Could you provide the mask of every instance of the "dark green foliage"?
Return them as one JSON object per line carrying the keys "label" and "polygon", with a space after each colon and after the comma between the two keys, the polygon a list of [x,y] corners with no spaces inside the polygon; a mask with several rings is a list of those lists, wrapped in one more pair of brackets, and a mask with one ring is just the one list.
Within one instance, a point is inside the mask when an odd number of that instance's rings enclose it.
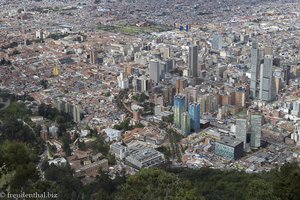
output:
{"label": "dark green foliage", "polygon": [[155,149],[158,151],[159,151],[164,154],[167,159],[169,159],[171,156],[172,155],[170,149],[169,148],[164,146],[161,146]]}
{"label": "dark green foliage", "polygon": [[136,128],[144,128],[144,125],[140,123],[134,125],[130,125],[130,120],[129,118],[125,120],[119,124],[115,125],[114,126],[113,128],[118,130],[122,130],[126,131],[135,129]]}
{"label": "dark green foliage", "polygon": [[174,119],[174,115],[172,114],[170,115],[165,117],[165,116],[162,117],[162,121],[169,123],[173,123]]}
{"label": "dark green foliage", "polygon": [[73,175],[73,171],[71,169],[69,165],[64,166],[60,167],[53,165],[50,166],[50,167],[45,170],[45,177],[48,181],[52,181],[56,184],[58,189],[57,190],[59,199],[69,200],[78,199],[81,193],[82,185],[79,179],[74,177]]}
{"label": "dark green foliage", "polygon": [[25,186],[30,186],[32,182],[39,180],[39,175],[36,169],[35,164],[37,160],[37,155],[23,143],[6,141],[6,142],[0,144],[0,161],[1,173],[0,171],[1,176],[10,176],[11,178],[6,181],[6,185],[9,186],[10,191],[18,191]]}
{"label": "dark green foliage", "polygon": [[101,152],[104,156],[108,155],[109,149],[109,145],[105,143],[103,139],[99,137],[94,143],[93,141],[92,148],[94,153],[98,153]]}
{"label": "dark green foliage", "polygon": [[133,98],[136,102],[137,101],[141,103],[144,102],[144,101],[149,99],[149,97],[144,93],[140,93],[142,94],[137,94],[132,97],[132,100]]}
{"label": "dark green foliage", "polygon": [[109,166],[110,165],[115,165],[116,163],[116,159],[114,155],[109,153],[107,156]]}
{"label": "dark green foliage", "polygon": [[118,194],[115,199],[130,200],[138,200],[142,199],[147,200],[159,199],[174,200],[178,199],[179,200],[183,199],[187,200],[198,199],[202,199],[197,194],[190,181],[182,180],[175,175],[171,173],[167,173],[164,171],[157,169],[145,169],[147,170],[142,170],[136,175],[128,177],[126,182],[122,189]]}
{"label": "dark green foliage", "polygon": [[281,167],[275,174],[274,187],[274,191],[276,196],[283,200],[298,200],[300,196],[300,167],[295,163],[288,163]]}
{"label": "dark green foliage", "polygon": [[108,90],[105,94],[106,98],[107,97],[111,96],[111,94]]}
{"label": "dark green foliage", "polygon": [[72,142],[69,134],[64,134],[66,135],[63,135],[61,139],[62,139],[63,147],[62,146],[64,153],[65,151],[66,156],[70,156],[72,151],[71,152],[70,146],[71,142]]}

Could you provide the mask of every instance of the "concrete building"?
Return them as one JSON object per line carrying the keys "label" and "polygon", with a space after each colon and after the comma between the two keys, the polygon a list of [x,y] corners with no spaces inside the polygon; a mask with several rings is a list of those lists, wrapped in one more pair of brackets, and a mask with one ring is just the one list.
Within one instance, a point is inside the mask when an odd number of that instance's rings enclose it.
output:
{"label": "concrete building", "polygon": [[190,77],[198,77],[198,46],[190,46],[189,48],[188,65],[189,70],[190,74]]}
{"label": "concrete building", "polygon": [[154,83],[158,83],[160,80],[160,65],[158,61],[150,61],[149,64],[149,75],[151,79],[152,79]]}
{"label": "concrete building", "polygon": [[252,42],[251,57],[251,66],[250,70],[251,74],[250,91],[250,97],[255,98],[257,98],[259,95],[259,77],[260,59],[260,55],[258,45],[259,44],[255,41]]}
{"label": "concrete building", "polygon": [[295,128],[295,132],[291,134],[291,139],[294,140],[297,146],[300,146],[300,124],[296,124]]}
{"label": "concrete building", "polygon": [[121,72],[119,76],[117,77],[118,83],[119,88],[124,89],[128,89],[129,87],[129,79],[128,79],[126,74],[125,72]]}
{"label": "concrete building", "polygon": [[245,150],[247,138],[247,129],[248,131],[247,119],[237,119],[236,122],[236,139],[243,142],[243,147]]}
{"label": "concrete building", "polygon": [[231,138],[227,137],[221,137],[221,140],[216,142],[215,145],[215,154],[231,160],[236,160],[242,157],[243,155],[243,142],[238,140],[235,140]]}
{"label": "concrete building", "polygon": [[109,142],[114,141],[119,141],[121,138],[121,131],[115,129],[107,128],[105,130],[104,128],[104,133],[106,133]]}
{"label": "concrete building", "polygon": [[129,154],[126,158],[126,160],[129,164],[138,169],[145,168],[153,167],[161,164],[165,162],[164,154],[160,153],[160,152],[150,148],[145,148],[143,149],[130,149]]}
{"label": "concrete building", "polygon": [[188,83],[186,79],[180,79],[176,80],[176,94],[182,93],[185,88],[187,87]]}
{"label": "concrete building", "polygon": [[251,133],[250,146],[253,148],[257,148],[261,146],[261,139],[262,123],[262,119],[263,121],[262,115],[256,114],[252,114],[251,117],[250,121],[251,127]]}
{"label": "concrete building", "polygon": [[260,100],[267,101],[271,101],[275,99],[275,80],[273,76],[273,70],[272,72],[273,62],[273,58],[272,51],[271,47],[266,47],[265,50],[264,64],[262,66],[260,72],[260,89],[259,96]]}
{"label": "concrete building", "polygon": [[133,87],[135,92],[144,93],[149,91],[151,87],[150,84],[151,86],[151,80],[145,76],[139,76],[141,77],[134,78],[133,81]]}
{"label": "concrete building", "polygon": [[110,145],[110,150],[115,156],[117,158],[122,160],[123,159],[127,156],[128,151],[127,147],[122,145],[118,143],[112,143],[114,144]]}
{"label": "concrete building", "polygon": [[296,100],[298,101],[293,102],[293,111],[292,109],[291,114],[297,117],[300,117],[300,100]]}

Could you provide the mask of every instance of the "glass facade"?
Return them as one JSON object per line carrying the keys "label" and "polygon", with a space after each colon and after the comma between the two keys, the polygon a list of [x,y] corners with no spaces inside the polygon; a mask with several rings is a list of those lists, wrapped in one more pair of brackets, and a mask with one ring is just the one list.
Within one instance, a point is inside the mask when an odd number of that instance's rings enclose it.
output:
{"label": "glass facade", "polygon": [[198,103],[190,103],[189,107],[190,121],[191,121],[190,123],[192,131],[196,132],[196,133],[200,132],[200,104]]}
{"label": "glass facade", "polygon": [[175,126],[179,127],[180,129],[181,123],[181,115],[185,110],[185,103],[186,101],[185,96],[181,95],[175,95],[174,98],[174,122]]}

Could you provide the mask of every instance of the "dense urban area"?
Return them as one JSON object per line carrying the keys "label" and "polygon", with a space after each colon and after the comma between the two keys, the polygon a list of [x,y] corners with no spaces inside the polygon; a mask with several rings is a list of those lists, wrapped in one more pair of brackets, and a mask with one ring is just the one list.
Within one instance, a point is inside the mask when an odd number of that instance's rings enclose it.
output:
{"label": "dense urban area", "polygon": [[0,0],[0,199],[40,199],[87,200],[91,199],[142,200],[166,199],[207,200],[299,200],[300,194],[300,2],[295,0],[88,0]]}

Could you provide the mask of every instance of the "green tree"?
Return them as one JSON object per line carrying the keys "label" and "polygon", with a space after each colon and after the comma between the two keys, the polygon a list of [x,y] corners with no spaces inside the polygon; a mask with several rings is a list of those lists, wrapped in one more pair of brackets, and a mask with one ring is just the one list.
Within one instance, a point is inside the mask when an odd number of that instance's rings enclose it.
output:
{"label": "green tree", "polygon": [[122,188],[121,192],[116,195],[115,199],[134,200],[138,200],[142,199],[147,200],[159,199],[174,200],[178,199],[179,200],[183,199],[187,200],[198,199],[204,199],[197,195],[195,190],[190,182],[186,180],[182,180],[175,175],[158,169],[142,169],[137,175],[131,176],[128,178],[125,184]]}
{"label": "green tree", "polygon": [[278,200],[280,199],[275,196],[272,186],[272,184],[267,182],[263,180],[252,180],[254,181],[250,182],[247,188],[246,197],[245,199],[248,200]]}

